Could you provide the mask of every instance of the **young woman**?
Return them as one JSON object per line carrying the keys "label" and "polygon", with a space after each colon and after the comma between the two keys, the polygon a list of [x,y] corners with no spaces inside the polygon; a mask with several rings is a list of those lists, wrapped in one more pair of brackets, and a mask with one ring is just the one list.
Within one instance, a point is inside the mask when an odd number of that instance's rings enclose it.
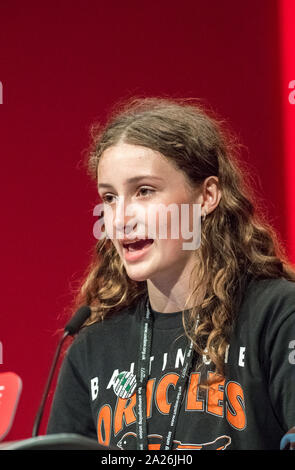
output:
{"label": "young woman", "polygon": [[[237,157],[237,144],[220,121],[195,101],[163,98],[137,98],[117,108],[105,125],[94,129],[93,145],[86,163],[90,176],[96,181],[103,208],[104,237],[98,240],[93,257],[75,301],[75,308],[85,304],[91,307],[92,314],[68,350],[62,366],[49,420],[48,433],[71,432],[95,438],[100,444],[121,449],[278,449],[283,436],[295,423],[295,274],[285,257],[273,230],[259,213]],[[165,224],[161,218],[162,207],[189,208],[174,219],[168,210]],[[135,220],[122,206],[137,208]],[[172,231],[185,225],[189,231],[179,230],[179,236],[173,238]],[[168,236],[159,236],[165,225]],[[156,222],[151,229],[149,223],[153,215]],[[195,240],[190,246],[188,232]]]}

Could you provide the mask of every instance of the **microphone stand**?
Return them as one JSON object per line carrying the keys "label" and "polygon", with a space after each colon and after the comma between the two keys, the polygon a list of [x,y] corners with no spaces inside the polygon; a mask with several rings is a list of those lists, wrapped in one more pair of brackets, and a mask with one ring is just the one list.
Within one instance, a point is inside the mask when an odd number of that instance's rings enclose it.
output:
{"label": "microphone stand", "polygon": [[55,369],[60,353],[62,347],[65,340],[68,336],[70,334],[69,331],[65,331],[59,342],[55,352],[50,371],[45,388],[43,394],[41,402],[38,409],[34,423],[32,435],[32,437],[36,437],[38,434],[39,429],[44,409],[47,397],[49,390],[53,377]]}

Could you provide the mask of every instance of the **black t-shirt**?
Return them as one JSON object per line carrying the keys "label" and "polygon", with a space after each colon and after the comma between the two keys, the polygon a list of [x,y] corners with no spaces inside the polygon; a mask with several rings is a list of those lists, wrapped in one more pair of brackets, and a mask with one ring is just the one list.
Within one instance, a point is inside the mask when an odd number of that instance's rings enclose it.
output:
{"label": "black t-shirt", "polygon": [[[201,377],[210,377],[214,372],[214,365],[205,357],[200,371],[192,370],[183,396],[172,449],[200,450],[211,449],[243,450],[252,449],[279,449],[281,437],[295,424],[295,284],[284,279],[250,281],[237,315],[237,319],[225,360],[226,366],[226,377],[208,390],[199,387]],[[62,365],[50,415],[47,433],[71,432],[96,438],[100,444],[121,449],[136,449],[136,390],[130,398],[122,398],[116,395],[114,385],[119,373],[126,371],[136,374],[137,360],[139,352],[140,323],[145,311],[145,299],[141,299],[135,308],[127,308],[105,320],[82,329],[68,350]],[[154,318],[149,378],[146,389],[147,397],[147,427],[149,450],[158,449],[167,430],[169,412],[177,381],[181,371],[186,347],[188,343],[182,324],[182,312],[162,313],[152,311]]]}

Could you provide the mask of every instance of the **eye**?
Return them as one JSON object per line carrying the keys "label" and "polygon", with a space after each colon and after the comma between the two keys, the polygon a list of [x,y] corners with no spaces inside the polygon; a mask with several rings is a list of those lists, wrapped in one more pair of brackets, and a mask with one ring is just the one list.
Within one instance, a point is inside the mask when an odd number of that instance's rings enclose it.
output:
{"label": "eye", "polygon": [[[147,198],[150,194],[151,193],[156,191],[150,188],[144,187],[140,187],[138,192],[141,193],[143,198]],[[103,203],[104,202],[108,204],[111,204],[113,201],[114,196],[112,196],[112,195],[108,193],[102,196]],[[146,192],[144,193],[146,194],[142,194],[142,192]],[[146,193],[147,191],[148,193],[147,195]]]}
{"label": "eye", "polygon": [[[141,187],[140,190],[140,192],[144,191],[148,191],[150,193],[154,192],[154,190],[146,187]],[[144,194],[143,197],[147,197],[147,195],[145,196]]]}
{"label": "eye", "polygon": [[102,198],[103,202],[107,203],[111,203],[112,201],[106,198],[113,198],[113,196],[107,194],[107,195],[102,196]]}

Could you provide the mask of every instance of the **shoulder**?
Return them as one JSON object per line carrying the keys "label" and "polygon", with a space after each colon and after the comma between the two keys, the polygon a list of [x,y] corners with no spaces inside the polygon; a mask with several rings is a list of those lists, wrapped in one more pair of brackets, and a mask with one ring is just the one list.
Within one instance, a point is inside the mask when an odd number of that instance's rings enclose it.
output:
{"label": "shoulder", "polygon": [[266,279],[256,280],[252,279],[249,284],[246,293],[245,299],[254,303],[260,304],[261,303],[266,307],[271,305],[275,307],[285,306],[285,307],[289,306],[295,310],[295,282],[289,281],[284,278],[279,278],[275,279]]}
{"label": "shoulder", "polygon": [[124,308],[118,312],[114,313],[110,312],[103,320],[94,323],[88,326],[83,327],[76,336],[68,350],[68,354],[72,357],[76,355],[81,355],[84,351],[87,355],[91,349],[98,351],[103,348],[112,341],[119,335],[121,336],[125,334],[127,339],[132,324],[138,324],[141,308],[141,300],[137,304],[130,306]]}
{"label": "shoulder", "polygon": [[245,293],[243,302],[241,308],[241,314],[245,316],[245,314],[254,321],[258,323],[263,322],[281,323],[287,319],[290,315],[295,317],[295,282],[289,281],[283,278],[278,278],[276,279],[262,279],[258,280],[252,279],[249,283]]}

